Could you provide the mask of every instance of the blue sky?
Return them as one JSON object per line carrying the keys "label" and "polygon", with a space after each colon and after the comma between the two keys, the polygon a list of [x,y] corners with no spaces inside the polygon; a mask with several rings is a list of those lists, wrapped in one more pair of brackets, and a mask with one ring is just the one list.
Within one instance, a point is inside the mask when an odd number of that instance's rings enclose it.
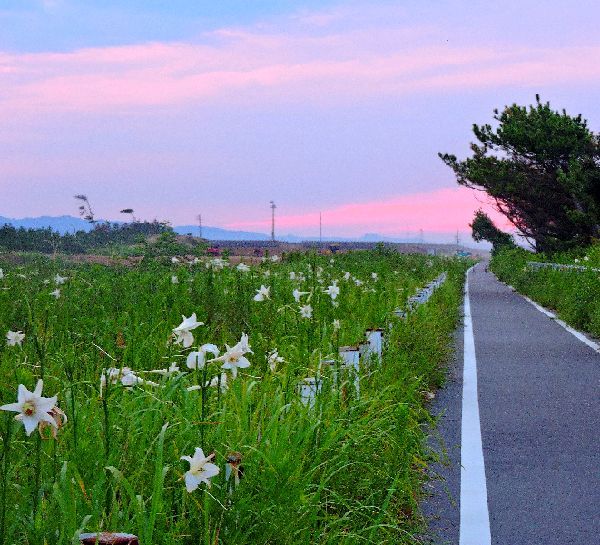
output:
{"label": "blue sky", "polygon": [[383,7],[399,8],[405,13],[399,24],[407,22],[412,25],[441,25],[447,28],[446,39],[460,43],[475,39],[480,43],[519,43],[529,47],[551,43],[558,45],[596,43],[598,7],[596,2],[588,0],[574,2],[551,0],[542,3],[530,0],[497,2],[491,1],[473,2],[450,0],[362,1],[345,2],[327,0],[301,1],[279,0],[168,0],[3,0],[0,4],[0,48],[11,51],[65,51],[85,47],[132,44],[137,42],[197,40],[201,33],[222,27],[270,23],[286,16],[326,12],[331,8],[348,7],[364,13],[367,21],[372,12]]}
{"label": "blue sky", "polygon": [[451,1],[253,2],[5,0],[0,3],[0,161],[0,216],[74,213],[73,193],[86,193],[104,218],[117,218],[119,209],[132,206],[139,217],[169,219],[178,224],[191,223],[200,211],[208,224],[258,230],[268,229],[268,201],[276,199],[283,229],[300,234],[314,234],[320,209],[328,232],[341,235],[378,231],[390,235],[419,230],[446,232],[465,231],[478,201],[470,194],[458,191],[451,173],[436,156],[438,151],[468,154],[472,123],[490,122],[493,109],[512,103],[532,103],[537,92],[556,107],[585,115],[596,132],[600,125],[600,36],[597,30],[600,8],[593,2],[548,1],[466,2]]}
{"label": "blue sky", "polygon": [[81,0],[77,1],[61,0],[3,0],[0,9],[0,23],[3,30],[0,36],[0,47],[10,50],[27,51],[64,51],[84,47],[131,44],[148,41],[166,41],[195,40],[201,32],[224,26],[253,24],[279,15],[303,10],[322,9],[335,4],[326,0],[299,2],[284,0],[243,0],[239,1],[217,0],[167,0],[111,0],[99,1]]}

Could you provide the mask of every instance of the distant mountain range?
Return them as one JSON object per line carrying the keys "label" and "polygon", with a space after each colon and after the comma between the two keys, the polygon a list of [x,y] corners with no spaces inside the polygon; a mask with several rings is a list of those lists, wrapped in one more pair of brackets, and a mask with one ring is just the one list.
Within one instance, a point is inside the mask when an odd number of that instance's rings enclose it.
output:
{"label": "distant mountain range", "polygon": [[[17,219],[0,216],[0,225],[10,224],[16,227],[33,228],[49,228],[62,234],[79,231],[88,231],[92,228],[88,222],[78,217],[64,215],[62,216],[45,216]],[[269,235],[263,233],[244,231],[230,230],[217,227],[202,226],[202,236],[209,240],[253,240],[260,241],[270,239]],[[372,242],[396,242],[415,243],[424,242],[416,237],[388,237],[375,233],[368,233],[358,237],[327,237],[327,240],[333,240],[343,242],[349,241]],[[304,237],[290,234],[276,236],[279,241],[289,242],[318,241],[320,237]],[[193,225],[173,226],[174,231],[179,234],[189,234],[198,235],[198,225]],[[448,243],[452,236],[431,240],[431,237],[427,237],[427,242],[436,243]],[[462,243],[471,246],[472,240],[466,240]],[[125,223],[120,220],[110,223]]]}
{"label": "distant mountain range", "polygon": [[[230,230],[216,227],[204,226],[202,228],[202,237],[211,240],[267,240],[270,238],[267,234],[253,232]],[[182,226],[174,226],[173,228],[176,233],[181,234],[191,234],[197,237],[199,233],[197,225],[184,225]]]}
{"label": "distant mountain range", "polygon": [[56,217],[48,216],[42,216],[38,217],[17,219],[0,216],[0,225],[10,224],[18,228],[22,227],[27,228],[50,228],[62,234],[69,232],[73,232],[82,230],[89,231],[91,227],[89,223],[80,218],[69,216],[60,216]]}

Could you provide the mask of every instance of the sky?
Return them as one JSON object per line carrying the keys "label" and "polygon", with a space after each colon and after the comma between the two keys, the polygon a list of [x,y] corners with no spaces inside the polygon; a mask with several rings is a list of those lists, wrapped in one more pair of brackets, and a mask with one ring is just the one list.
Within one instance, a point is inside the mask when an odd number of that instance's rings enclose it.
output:
{"label": "sky", "polygon": [[[484,195],[457,186],[452,172],[437,156],[438,151],[468,156],[473,124],[491,122],[493,110],[512,103],[531,104],[538,93],[555,107],[587,118],[593,131],[600,130],[600,62],[599,3],[588,0],[507,1],[407,0],[401,1],[175,0],[0,0],[0,216],[19,217],[78,213],[73,194],[86,193],[99,217],[118,220],[121,208],[133,208],[138,218],[168,220],[175,225],[194,224],[199,213],[206,225],[266,232],[270,229],[270,200],[277,203],[277,228],[280,232],[317,236],[319,212],[323,213],[323,236],[352,236],[370,232],[399,237],[422,229],[425,234],[467,232],[475,208],[489,208]],[[507,222],[494,215],[501,227]]]}

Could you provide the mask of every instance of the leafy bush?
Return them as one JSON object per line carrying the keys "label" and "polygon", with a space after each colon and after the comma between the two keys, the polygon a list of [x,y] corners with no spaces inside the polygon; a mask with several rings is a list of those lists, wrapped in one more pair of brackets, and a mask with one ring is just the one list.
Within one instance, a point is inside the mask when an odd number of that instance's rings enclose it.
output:
{"label": "leafy bush", "polygon": [[0,228],[0,247],[5,251],[39,252],[47,254],[59,252],[69,254],[85,253],[92,250],[96,251],[110,245],[117,246],[136,244],[150,236],[168,233],[173,233],[172,229],[164,224],[156,222],[138,222],[126,224],[97,223],[92,230],[61,234],[48,228],[42,229],[36,229],[16,228],[8,223]]}

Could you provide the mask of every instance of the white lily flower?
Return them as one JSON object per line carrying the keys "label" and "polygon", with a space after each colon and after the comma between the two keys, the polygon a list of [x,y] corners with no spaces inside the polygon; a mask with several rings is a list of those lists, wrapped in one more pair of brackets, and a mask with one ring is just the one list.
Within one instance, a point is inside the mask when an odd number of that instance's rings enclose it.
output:
{"label": "white lily flower", "polygon": [[208,352],[212,353],[215,357],[219,357],[219,350],[217,346],[213,344],[205,344],[200,347],[199,351],[190,352],[186,360],[186,364],[189,369],[202,369],[205,367],[206,359],[206,355]]}
{"label": "white lily flower", "polygon": [[361,280],[355,278],[354,281],[355,285],[360,287],[361,285],[362,287],[363,283]]}
{"label": "white lily flower", "polygon": [[41,421],[38,425],[38,430],[43,439],[44,437],[44,428],[51,428],[51,433],[54,439],[56,439],[58,430],[66,424],[68,420],[66,414],[58,406],[54,406],[48,413],[54,421],[54,425],[50,424],[45,420]]}
{"label": "white lily flower", "polygon": [[229,369],[232,373],[234,380],[237,376],[238,369],[242,369],[247,368],[251,365],[248,359],[238,352],[228,349],[224,356],[222,368],[225,369]]}
{"label": "white lily flower", "polygon": [[152,381],[145,380],[138,376],[128,367],[123,367],[122,369],[114,368],[110,368],[103,370],[100,380],[100,397],[107,383],[107,377],[112,385],[116,385],[120,381],[122,385],[128,388],[138,385],[143,385],[158,386],[158,384]]}
{"label": "white lily flower", "polygon": [[197,489],[201,483],[205,483],[209,488],[211,484],[209,480],[219,474],[220,470],[218,466],[210,462],[214,457],[214,453],[206,457],[201,448],[196,448],[193,457],[187,456],[182,456],[181,459],[189,462],[190,468],[184,475],[186,490],[190,493]]}
{"label": "white lily flower", "polygon": [[333,322],[333,328],[334,332],[336,332],[340,330],[341,328],[340,320],[338,319],[334,319]]}
{"label": "white lily flower", "polygon": [[15,418],[24,424],[26,435],[30,436],[35,429],[41,422],[45,422],[57,428],[57,423],[50,413],[56,404],[57,396],[49,398],[41,397],[43,385],[43,380],[38,380],[37,385],[32,393],[23,385],[19,383],[18,390],[18,398],[17,403],[8,404],[0,407],[0,410],[19,412]]}
{"label": "white lily flower", "polygon": [[243,272],[248,272],[250,271],[250,267],[244,263],[239,263],[236,268],[238,271]]}
{"label": "white lily flower", "polygon": [[57,289],[51,292],[50,295],[57,299],[61,296],[61,292],[60,289],[57,288]]}
{"label": "white lily flower", "polygon": [[293,271],[292,270],[289,274],[289,279],[293,281],[294,280],[296,280],[296,273]]}
{"label": "white lily flower", "polygon": [[251,365],[248,359],[243,356],[247,353],[253,353],[248,343],[248,337],[246,334],[242,334],[240,341],[232,347],[226,346],[226,352],[221,356],[209,361],[220,361],[224,362],[221,368],[231,370],[233,378],[235,379],[239,368],[247,368]]}
{"label": "white lily flower", "polygon": [[61,285],[65,283],[68,278],[69,277],[63,277],[58,274],[56,274],[55,278],[54,276],[54,281],[56,285]]}
{"label": "white lily flower", "polygon": [[7,345],[9,346],[13,346],[17,345],[21,346],[23,341],[26,335],[20,331],[13,331],[9,330],[6,335]]}
{"label": "white lily flower", "polygon": [[218,387],[220,381],[220,386],[221,392],[223,392],[227,391],[228,387],[228,375],[225,373],[221,373],[220,378],[220,380],[218,376],[212,378],[209,384],[210,387]]}
{"label": "white lily flower", "polygon": [[216,376],[211,379],[207,384],[207,386],[212,387],[218,387],[220,382],[220,387],[221,393],[227,392],[228,386],[228,376],[224,371],[220,376]]}
{"label": "white lily flower", "polygon": [[177,276],[176,275],[172,275],[171,278],[171,283],[174,284],[178,284],[179,282],[179,280]]}
{"label": "white lily flower", "polygon": [[338,287],[336,282],[334,281],[332,285],[328,286],[328,288],[324,290],[324,293],[329,295],[331,297],[332,301],[336,299],[340,292],[340,288]]}
{"label": "white lily flower", "polygon": [[188,318],[182,315],[183,320],[180,325],[173,329],[173,333],[176,335],[175,344],[182,344],[184,348],[189,348],[193,343],[194,337],[190,331],[204,324],[197,321],[196,313],[194,313]]}
{"label": "white lily flower", "polygon": [[[121,376],[121,370],[117,368],[109,368],[102,371],[100,382],[100,395],[102,396],[103,389],[106,387],[107,381],[116,386]],[[124,373],[128,373],[132,371],[126,367],[122,369]]]}
{"label": "white lily flower", "polygon": [[171,262],[174,264],[176,264],[180,262],[180,261],[177,257],[173,256],[171,259]]}
{"label": "white lily flower", "polygon": [[269,365],[270,371],[275,372],[279,363],[283,363],[285,361],[284,358],[278,355],[278,351],[275,349],[268,355],[267,360]]}
{"label": "white lily flower", "polygon": [[343,276],[344,280],[348,281],[351,277],[351,276],[350,272],[345,272]]}
{"label": "white lily flower", "polygon": [[270,286],[268,287],[263,286],[265,285],[261,285],[253,299],[255,301],[260,302],[270,298]]}
{"label": "white lily flower", "polygon": [[271,261],[275,263],[280,261],[281,259],[279,255],[272,255],[270,259]]}
{"label": "white lily flower", "polygon": [[228,264],[224,259],[220,258],[213,258],[210,262],[210,266],[215,270],[219,271],[223,269],[224,267],[228,265]]}
{"label": "white lily flower", "polygon": [[138,384],[144,384],[148,383],[153,385],[157,385],[154,383],[149,382],[151,381],[146,381],[140,377],[135,374],[131,369],[127,368],[123,368],[123,372],[121,378],[121,383],[126,387],[131,387]]}
{"label": "white lily flower", "polygon": [[204,324],[202,322],[198,322],[197,319],[196,313],[194,313],[188,318],[186,318],[185,315],[182,315],[183,320],[180,325],[173,329],[174,332],[177,332],[185,330],[192,330]]}
{"label": "white lily flower", "polygon": [[589,256],[585,255],[587,256],[584,256],[583,260],[587,262],[588,260],[589,262]]}
{"label": "white lily flower", "polygon": [[271,271],[269,270],[265,270],[263,273],[263,277],[265,278],[269,278],[271,275]]}
{"label": "white lily flower", "polygon": [[299,291],[297,288],[293,290],[292,294],[296,302],[298,303],[300,302],[300,298],[304,295],[307,295],[311,292],[303,292]]}
{"label": "white lily flower", "polygon": [[372,272],[371,274],[371,278],[375,281],[379,280],[378,279],[378,274],[376,272]]}
{"label": "white lily flower", "polygon": [[4,278],[4,273],[2,268],[0,268],[0,280]]}
{"label": "white lily flower", "polygon": [[308,304],[300,307],[299,311],[302,318],[306,318],[310,319],[312,317],[312,313],[313,311],[312,306]]}
{"label": "white lily flower", "polygon": [[242,333],[240,340],[236,345],[237,348],[245,353],[253,353],[250,347],[249,342],[249,338],[248,334]]}

